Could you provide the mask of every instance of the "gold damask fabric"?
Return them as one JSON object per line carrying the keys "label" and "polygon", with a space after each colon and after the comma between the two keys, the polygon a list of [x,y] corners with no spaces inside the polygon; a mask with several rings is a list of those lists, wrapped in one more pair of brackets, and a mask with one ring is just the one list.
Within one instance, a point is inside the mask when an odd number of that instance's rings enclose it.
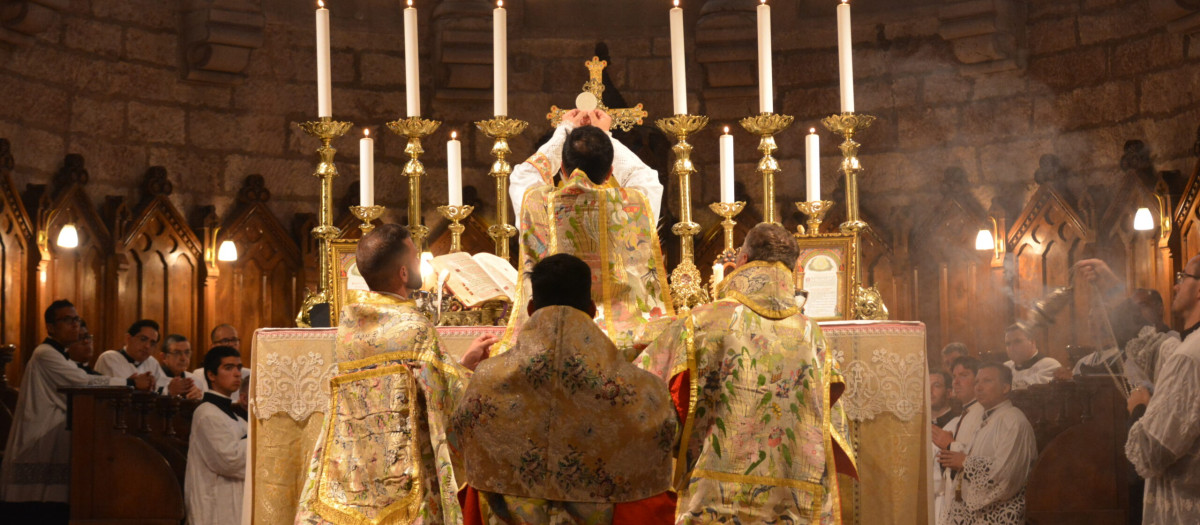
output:
{"label": "gold damask fabric", "polygon": [[343,310],[335,348],[338,373],[331,381],[328,416],[312,458],[295,523],[308,524],[425,524],[460,523],[462,518],[456,495],[458,488],[446,434],[447,415],[457,403],[468,372],[443,353],[434,327],[413,303],[389,294],[356,292]]}
{"label": "gold damask fabric", "polygon": [[846,377],[847,389],[841,402],[855,409],[850,410],[850,441],[857,454],[860,475],[859,480],[839,476],[844,495],[844,522],[868,525],[905,525],[929,522],[932,513],[930,423],[927,399],[928,375],[925,356],[925,327],[922,323],[885,321],[822,322],[826,341]]}
{"label": "gold damask fabric", "polygon": [[513,350],[481,362],[451,421],[460,442],[467,484],[482,492],[555,501],[610,503],[634,501],[661,494],[669,489],[672,452],[677,424],[667,387],[659,378],[627,362],[587,314],[568,306],[552,306],[539,309],[527,321]]}
{"label": "gold damask fabric", "polygon": [[839,520],[837,483],[833,479],[839,453],[851,468],[853,459],[833,421],[841,414],[832,406],[841,392],[841,381],[817,324],[801,314],[794,297],[791,272],[780,263],[751,262],[738,268],[724,280],[716,302],[696,307],[690,315],[674,323],[640,355],[638,364],[670,381],[688,372],[688,408],[677,463],[676,487],[679,491],[677,523],[739,522],[744,523],[835,523]]}
{"label": "gold damask fabric", "polygon": [[520,250],[522,276],[507,331],[495,352],[500,353],[511,347],[520,329],[528,318],[526,311],[531,290],[527,274],[537,262],[550,255],[565,253],[575,255],[588,264],[592,271],[592,297],[598,308],[597,322],[629,360],[635,355],[634,340],[648,321],[673,312],[660,245],[652,219],[654,210],[640,191],[618,187],[613,184],[596,185],[579,169],[557,187],[547,185],[528,190],[522,208]]}

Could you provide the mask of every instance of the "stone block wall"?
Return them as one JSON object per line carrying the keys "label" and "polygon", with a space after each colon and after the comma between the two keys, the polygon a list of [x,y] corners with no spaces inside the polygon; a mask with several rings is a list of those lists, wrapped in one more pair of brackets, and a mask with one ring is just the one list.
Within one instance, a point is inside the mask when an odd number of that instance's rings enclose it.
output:
{"label": "stone block wall", "polygon": [[[1006,1],[855,0],[854,33],[858,110],[880,118],[862,138],[863,208],[875,218],[919,213],[940,196],[934,182],[948,167],[965,171],[974,196],[986,209],[994,197],[1026,193],[1042,154],[1058,154],[1079,189],[1117,178],[1123,141],[1138,138],[1148,143],[1157,169],[1191,170],[1200,112],[1200,26],[1195,12],[1169,0],[1042,0]],[[136,196],[141,174],[151,165],[163,165],[178,189],[170,198],[188,214],[210,203],[226,214],[245,175],[262,174],[273,196],[269,206],[286,225],[295,213],[314,211],[320,185],[311,177],[317,144],[294,125],[316,115],[312,12],[291,0],[158,1],[69,0],[53,24],[26,38],[5,39],[0,55],[0,136],[12,139],[18,185],[49,182],[67,153],[83,154],[92,178],[88,188],[97,203],[108,195]],[[643,103],[653,119],[671,112],[667,7],[640,0],[615,0],[598,10],[584,2],[555,3],[553,17],[541,11],[548,0],[510,0],[510,115],[532,122],[529,131],[511,143],[518,157],[531,152],[534,140],[549,128],[544,117],[551,104],[570,105],[587,76],[583,64],[602,40],[611,52],[609,75],[629,104]],[[377,200],[401,221],[408,183],[400,175],[404,143],[382,125],[404,115],[405,85],[401,9],[396,0],[332,0],[333,115],[358,126],[336,144],[341,173],[334,190],[343,196],[357,177],[357,139],[364,125],[377,137]],[[427,224],[441,223],[432,208],[444,199],[444,141],[453,129],[464,137],[464,178],[486,204],[475,212],[493,216],[494,189],[487,175],[489,142],[470,124],[491,115],[490,65],[476,58],[490,51],[490,3],[483,0],[417,0],[420,16],[423,113],[445,123],[425,144]],[[754,138],[736,126],[737,119],[756,111],[753,0],[685,1],[690,108],[713,119],[711,126],[693,139],[700,170],[695,188],[695,218],[707,228],[718,221],[705,205],[717,199],[715,138],[725,124],[735,129],[738,176],[753,201],[760,195]],[[797,118],[794,127],[778,137],[782,167],[778,190],[786,226],[796,224],[792,203],[803,198],[803,135],[839,109],[833,0],[774,1],[776,109]],[[836,138],[822,129],[823,185],[827,194],[838,184]],[[204,65],[191,50],[198,42],[232,52],[221,57],[249,57]]]}

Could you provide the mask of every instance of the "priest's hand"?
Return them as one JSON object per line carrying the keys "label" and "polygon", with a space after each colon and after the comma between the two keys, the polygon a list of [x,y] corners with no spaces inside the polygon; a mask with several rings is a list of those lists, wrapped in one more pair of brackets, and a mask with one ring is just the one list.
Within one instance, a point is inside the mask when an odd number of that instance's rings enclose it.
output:
{"label": "priest's hand", "polygon": [[1073,381],[1073,373],[1072,369],[1065,367],[1058,367],[1053,373],[1053,380],[1060,382],[1068,382]]}
{"label": "priest's hand", "polygon": [[932,437],[933,443],[941,449],[948,450],[953,440],[953,434],[935,425],[932,425]]}
{"label": "priest's hand", "polygon": [[577,127],[588,124],[585,120],[588,114],[578,109],[573,109],[563,114],[560,125],[569,123],[571,126]]}
{"label": "priest's hand", "polygon": [[150,372],[146,372],[144,373],[131,375],[128,379],[132,381],[135,389],[145,391],[150,391],[156,382]]}
{"label": "priest's hand", "polygon": [[1120,281],[1108,265],[1103,261],[1099,259],[1086,259],[1076,263],[1072,268],[1081,277],[1087,281],[1093,283],[1103,292],[1107,293],[1120,284]]}
{"label": "priest's hand", "polygon": [[610,131],[612,123],[612,117],[602,110],[598,109],[589,112],[590,121],[592,125],[605,131]]}
{"label": "priest's hand", "polygon": [[938,463],[943,467],[958,471],[963,469],[964,462],[967,455],[961,452],[948,451],[944,450],[937,453]]}
{"label": "priest's hand", "polygon": [[1132,414],[1139,405],[1148,405],[1151,398],[1150,392],[1145,387],[1136,387],[1131,393],[1127,401],[1127,411]]}
{"label": "priest's hand", "polygon": [[492,345],[500,340],[500,336],[488,335],[483,335],[474,340],[460,362],[467,369],[474,371],[480,362],[489,357]]}
{"label": "priest's hand", "polygon": [[168,396],[182,396],[188,393],[191,389],[195,388],[194,382],[189,378],[178,377],[180,378],[173,378],[169,383],[167,389]]}

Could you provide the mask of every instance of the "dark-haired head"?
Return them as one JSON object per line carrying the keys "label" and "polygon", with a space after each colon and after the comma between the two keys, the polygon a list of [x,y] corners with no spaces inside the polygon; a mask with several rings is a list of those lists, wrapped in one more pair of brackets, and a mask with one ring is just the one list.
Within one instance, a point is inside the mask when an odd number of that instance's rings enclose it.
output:
{"label": "dark-haired head", "polygon": [[203,365],[206,381],[211,388],[213,379],[218,373],[223,359],[230,357],[240,357],[239,351],[229,346],[217,346],[208,350],[204,358]]}
{"label": "dark-haired head", "polygon": [[51,303],[44,313],[44,319],[47,333],[50,338],[63,344],[69,344],[78,339],[80,331],[80,319],[74,305],[69,300],[61,299]]}
{"label": "dark-haired head", "polygon": [[383,224],[364,236],[359,242],[356,252],[356,262],[358,269],[371,291],[398,293],[419,289],[422,283],[420,271],[419,255],[407,228],[396,224]]}
{"label": "dark-haired head", "polygon": [[568,177],[576,168],[584,171],[593,184],[603,184],[611,174],[614,153],[611,140],[605,132],[594,126],[579,126],[571,131],[563,145],[562,160],[563,172]]}
{"label": "dark-haired head", "polygon": [[739,265],[755,261],[778,262],[783,263],[789,270],[794,271],[799,254],[799,248],[794,236],[780,225],[771,223],[759,223],[748,232],[739,253]]}
{"label": "dark-haired head", "polygon": [[529,275],[532,286],[532,294],[529,305],[529,314],[543,307],[560,305],[573,307],[591,316],[595,316],[595,306],[591,298],[591,268],[584,262],[571,254],[557,254],[544,258],[534,266]]}
{"label": "dark-haired head", "polygon": [[[142,319],[133,323],[127,331],[128,335],[135,336],[145,328],[150,328],[156,332],[160,332],[160,326],[156,321],[149,319]],[[156,337],[155,343],[157,343],[157,335]]]}

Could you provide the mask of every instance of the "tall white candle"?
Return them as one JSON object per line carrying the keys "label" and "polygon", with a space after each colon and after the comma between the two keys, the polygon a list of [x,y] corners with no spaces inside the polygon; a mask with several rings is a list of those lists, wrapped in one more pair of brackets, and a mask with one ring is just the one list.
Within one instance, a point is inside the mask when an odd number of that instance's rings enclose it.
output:
{"label": "tall white candle", "polygon": [[773,113],[772,49],[771,36],[771,22],[770,7],[766,4],[766,0],[762,0],[757,10],[759,86],[760,106],[760,113]]}
{"label": "tall white candle", "polygon": [[369,130],[364,129],[364,135],[360,142],[360,206],[374,206],[374,141],[369,135]]}
{"label": "tall white candle", "polygon": [[324,7],[323,1],[318,0],[318,9],[316,9],[316,41],[318,100],[318,117],[331,117],[331,81],[330,58],[330,31],[329,10]]}
{"label": "tall white candle", "polygon": [[820,168],[819,145],[819,137],[816,133],[815,128],[810,128],[810,133],[806,136],[805,143],[806,171],[806,195],[808,201],[816,201],[821,200],[820,193]]}
{"label": "tall white candle", "polygon": [[720,190],[720,196],[721,202],[729,203],[734,201],[734,169],[733,136],[729,134],[729,128],[727,125],[719,139]]}
{"label": "tall white candle", "polygon": [[719,283],[723,280],[724,276],[724,265],[720,263],[714,263],[713,268],[713,274],[714,278],[712,282]]}
{"label": "tall white candle", "polygon": [[838,47],[841,107],[843,113],[853,113],[855,109],[852,57],[852,42],[850,8],[847,0],[843,0],[837,7],[838,41]]}
{"label": "tall white candle", "polygon": [[493,77],[494,89],[494,114],[499,117],[508,115],[507,66],[507,16],[506,11],[503,7],[503,0],[499,0],[497,6],[493,11],[493,25],[494,32],[493,53],[494,73]]}
{"label": "tall white candle", "polygon": [[462,176],[461,153],[461,142],[456,139],[456,132],[452,132],[451,138],[447,144],[447,154],[448,170],[447,174],[448,190],[448,200],[450,205],[455,206],[462,206]]}
{"label": "tall white candle", "polygon": [[670,34],[674,114],[687,114],[687,101],[685,59],[683,24],[683,12],[679,5],[679,0],[674,0],[674,6],[670,11]]}
{"label": "tall white candle", "polygon": [[412,0],[408,0],[408,6],[404,11],[405,62],[406,68],[406,97],[407,113],[409,117],[420,117],[420,85],[418,57],[418,45],[417,14],[416,10],[412,5]]}

